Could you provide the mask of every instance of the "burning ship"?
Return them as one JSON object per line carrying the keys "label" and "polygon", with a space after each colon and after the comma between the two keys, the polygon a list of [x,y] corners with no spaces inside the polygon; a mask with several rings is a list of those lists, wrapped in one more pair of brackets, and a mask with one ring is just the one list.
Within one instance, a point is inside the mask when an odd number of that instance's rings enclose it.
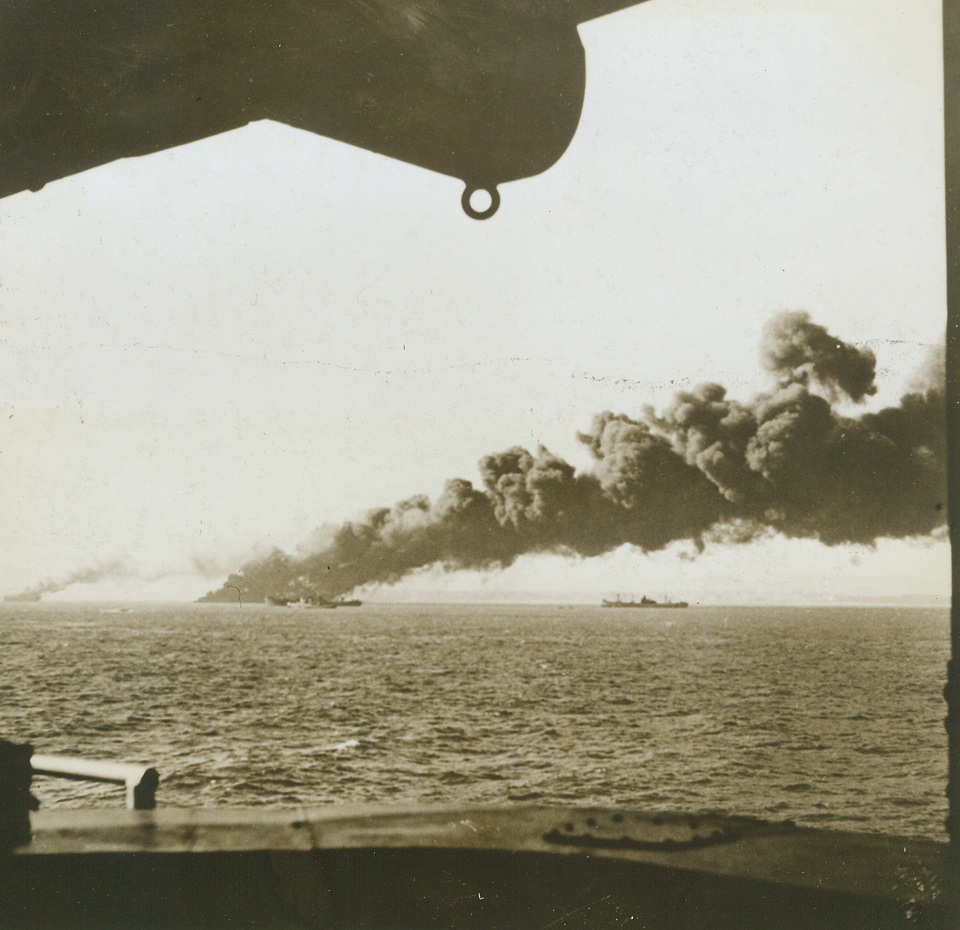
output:
{"label": "burning ship", "polygon": [[340,607],[357,607],[362,606],[362,601],[358,599],[349,599],[342,597],[332,599],[320,594],[312,593],[308,594],[278,594],[268,595],[263,599],[268,605],[302,609],[334,609]]}
{"label": "burning ship", "polygon": [[291,597],[280,595],[271,595],[266,597],[265,602],[273,606],[280,606],[299,609],[333,609],[338,606],[336,602],[328,600],[321,596],[307,596]]}

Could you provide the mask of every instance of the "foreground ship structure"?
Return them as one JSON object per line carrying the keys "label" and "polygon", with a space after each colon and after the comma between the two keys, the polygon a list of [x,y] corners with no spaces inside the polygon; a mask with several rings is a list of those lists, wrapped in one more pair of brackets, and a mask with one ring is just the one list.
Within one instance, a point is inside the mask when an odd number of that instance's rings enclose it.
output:
{"label": "foreground ship structure", "polygon": [[[648,813],[628,809],[577,807],[416,807],[331,806],[288,810],[167,810],[153,806],[159,777],[155,769],[33,755],[31,746],[0,745],[0,927],[22,930],[41,928],[377,928],[588,928],[630,926],[668,930],[771,930],[775,928],[838,930],[946,927],[942,881],[947,845],[926,840],[832,832],[730,816]],[[127,785],[128,810],[30,812],[33,774],[88,777]]]}
{"label": "foreground ship structure", "polygon": [[[141,156],[236,129],[258,120],[272,120],[348,143],[463,180],[463,209],[475,219],[491,217],[499,204],[498,185],[545,171],[564,153],[578,125],[585,87],[584,52],[576,29],[579,23],[641,0],[276,0],[154,0],[148,4],[131,0],[18,0],[0,5],[0,196],[41,189],[46,183],[122,158]],[[477,206],[474,192],[487,191],[487,202]]]}

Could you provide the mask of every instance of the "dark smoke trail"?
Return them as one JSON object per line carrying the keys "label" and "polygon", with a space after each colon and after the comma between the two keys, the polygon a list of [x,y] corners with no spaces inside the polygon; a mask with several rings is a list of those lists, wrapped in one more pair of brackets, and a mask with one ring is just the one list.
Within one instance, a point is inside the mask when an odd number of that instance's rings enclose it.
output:
{"label": "dark smoke trail", "polygon": [[660,414],[648,407],[635,417],[605,412],[594,418],[590,431],[578,435],[595,457],[592,471],[581,473],[542,447],[535,454],[517,447],[481,460],[482,489],[458,478],[449,482],[435,502],[420,495],[325,532],[307,557],[295,558],[278,551],[262,561],[248,563],[206,600],[236,599],[238,587],[243,600],[263,600],[266,596],[341,595],[363,584],[395,582],[417,568],[438,564],[446,569],[507,567],[521,555],[546,551],[595,556],[628,543],[649,552],[679,540],[691,540],[700,547],[718,540],[743,542],[770,531],[833,545],[926,535],[944,523],[945,469],[944,397],[941,381],[905,395],[898,406],[851,418],[835,409],[837,403],[859,402],[876,392],[874,353],[842,342],[801,312],[780,313],[764,330],[761,356],[777,387],[745,404],[728,397],[723,386],[710,383],[680,394]]}
{"label": "dark smoke trail", "polygon": [[85,568],[56,579],[50,579],[29,587],[18,594],[8,595],[4,599],[12,601],[39,601],[43,595],[55,593],[64,590],[74,584],[83,583],[93,583],[108,579],[130,576],[130,572],[121,561],[117,560]]}

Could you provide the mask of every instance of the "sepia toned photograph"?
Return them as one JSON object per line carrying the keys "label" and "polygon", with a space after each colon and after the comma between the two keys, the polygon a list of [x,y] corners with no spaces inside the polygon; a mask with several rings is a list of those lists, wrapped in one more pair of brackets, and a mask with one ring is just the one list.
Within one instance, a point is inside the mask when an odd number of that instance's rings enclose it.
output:
{"label": "sepia toned photograph", "polygon": [[205,0],[0,0],[0,928],[179,928],[869,930],[960,926],[960,748],[960,614],[951,627],[952,527],[960,501],[960,224],[956,49],[960,10],[947,0]]}

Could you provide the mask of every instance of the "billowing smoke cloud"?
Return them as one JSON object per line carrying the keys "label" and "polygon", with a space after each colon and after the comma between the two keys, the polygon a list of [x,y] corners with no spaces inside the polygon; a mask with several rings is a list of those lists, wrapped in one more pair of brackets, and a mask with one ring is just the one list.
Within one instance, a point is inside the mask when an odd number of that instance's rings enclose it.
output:
{"label": "billowing smoke cloud", "polygon": [[842,342],[800,311],[779,314],[765,328],[760,352],[776,386],[745,404],[728,397],[724,387],[709,383],[679,394],[663,412],[647,407],[634,416],[606,412],[596,416],[589,431],[578,436],[596,459],[592,470],[581,473],[542,447],[535,454],[519,447],[485,457],[480,464],[482,488],[461,479],[451,480],[436,501],[420,495],[321,533],[305,558],[275,552],[264,560],[248,563],[206,600],[262,600],[266,597],[339,596],[363,584],[393,582],[420,567],[439,565],[447,569],[506,567],[525,553],[560,552],[593,557],[628,543],[648,552],[680,540],[691,540],[698,546],[747,541],[770,531],[833,545],[930,534],[945,521],[945,424],[942,382],[919,386],[895,407],[851,417],[838,409],[876,393],[874,353]]}
{"label": "billowing smoke cloud", "polygon": [[762,356],[765,367],[780,379],[781,384],[797,383],[805,385],[814,382],[834,401],[848,397],[856,402],[876,393],[875,385],[876,361],[873,353],[844,343],[832,335],[823,327],[813,323],[805,312],[783,312],[764,328],[762,343]]}

